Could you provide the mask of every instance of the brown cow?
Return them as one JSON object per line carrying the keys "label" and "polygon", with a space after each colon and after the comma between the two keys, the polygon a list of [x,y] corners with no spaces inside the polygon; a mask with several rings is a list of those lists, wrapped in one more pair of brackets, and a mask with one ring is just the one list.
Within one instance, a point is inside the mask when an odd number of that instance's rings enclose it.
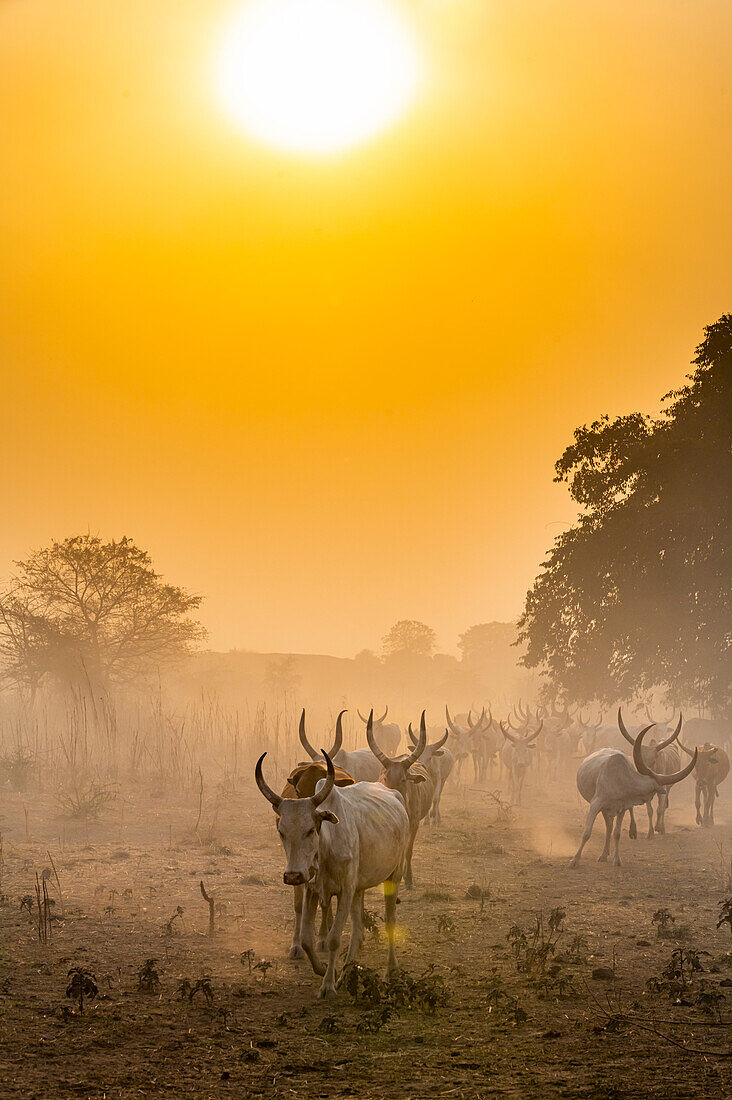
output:
{"label": "brown cow", "polygon": [[[704,827],[710,827],[714,825],[713,813],[714,801],[718,794],[718,786],[728,775],[730,768],[729,758],[726,751],[707,741],[698,751],[695,779],[696,783],[695,793],[696,823]],[[679,741],[678,744],[687,755],[692,756],[691,751]],[[703,816],[701,808],[702,796],[703,798]]]}
{"label": "brown cow", "polygon": [[[324,761],[309,761],[298,764],[291,772],[281,794],[281,798],[292,799],[310,798],[314,796],[317,784],[322,779],[326,779],[328,774],[327,766]],[[295,923],[292,943],[289,958],[305,958],[305,952],[302,946],[302,925],[306,886],[294,886]],[[318,937],[318,942],[322,951],[322,944],[332,921],[329,901],[322,909],[322,917]],[[343,769],[335,767],[335,785],[342,787],[353,785],[354,781]]]}

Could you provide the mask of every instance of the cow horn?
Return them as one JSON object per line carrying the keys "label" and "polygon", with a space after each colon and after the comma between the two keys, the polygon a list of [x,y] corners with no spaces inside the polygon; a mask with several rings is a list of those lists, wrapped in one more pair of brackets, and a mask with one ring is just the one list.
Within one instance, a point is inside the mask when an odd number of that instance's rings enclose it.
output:
{"label": "cow horn", "polygon": [[386,767],[393,761],[381,750],[377,744],[373,734],[373,711],[371,711],[367,724],[366,734],[369,747],[374,755],[384,768]]}
{"label": "cow horn", "polygon": [[368,721],[368,718],[363,715],[360,711],[361,710],[357,708],[357,712],[358,716],[364,723],[365,725]]}
{"label": "cow horn", "polygon": [[309,742],[305,730],[305,709],[303,709],[301,713],[299,728],[299,739],[301,744],[312,760],[318,760],[318,753],[313,748]]}
{"label": "cow horn", "polygon": [[281,796],[277,795],[268,785],[263,777],[262,766],[263,761],[267,754],[265,751],[260,757],[255,766],[255,778],[258,788],[264,796],[271,804],[276,811],[278,811],[283,800]]}
{"label": "cow horn", "polygon": [[526,742],[529,743],[537,738],[542,731],[543,727],[543,719],[542,719],[537,730],[533,733],[525,738]]}
{"label": "cow horn", "polygon": [[447,704],[445,710],[447,723],[450,730],[454,735],[459,735],[459,730],[458,730],[450,716]]}
{"label": "cow horn", "polygon": [[375,718],[374,720],[375,724],[379,725],[384,722],[388,714],[388,705],[387,705],[383,714],[380,718]]}
{"label": "cow horn", "polygon": [[678,723],[674,732],[670,737],[656,746],[657,751],[661,750],[669,745],[677,739],[681,731],[683,719],[683,713],[680,712]]}
{"label": "cow horn", "polygon": [[514,727],[511,718],[512,717],[510,713],[509,714],[507,719],[509,727],[517,732],[519,731],[520,727]]}
{"label": "cow horn", "polygon": [[678,743],[679,747],[689,756],[693,756],[693,755],[692,751],[687,748],[679,739],[677,743]]}
{"label": "cow horn", "polygon": [[444,746],[448,739],[450,731],[446,730],[444,735],[441,739],[434,743],[429,746],[431,750],[436,750],[440,749]]}
{"label": "cow horn", "polygon": [[336,723],[335,738],[329,755],[333,758],[341,750],[343,742],[343,736],[342,725],[343,715],[347,712],[347,708],[344,708],[338,715]]}
{"label": "cow horn", "polygon": [[[635,745],[635,739],[630,734],[626,728],[622,716],[622,710],[619,706],[617,719],[620,732],[623,736],[631,745]],[[651,723],[652,726],[655,723]]]}
{"label": "cow horn", "polygon": [[329,755],[321,748],[321,752],[327,767],[327,777],[321,790],[312,796],[312,804],[314,808],[319,806],[330,794],[333,789],[335,782],[335,770]]}
{"label": "cow horn", "polygon": [[425,713],[423,710],[421,717],[419,739],[416,746],[404,761],[405,768],[409,768],[422,754],[426,745],[426,736]]}
{"label": "cow horn", "polygon": [[583,712],[580,710],[579,712],[578,721],[581,726],[587,727],[587,723],[584,720],[583,716]]}
{"label": "cow horn", "polygon": [[692,760],[686,767],[674,773],[662,774],[654,772],[644,761],[642,755],[642,744],[643,738],[653,724],[643,728],[634,744],[633,757],[635,766],[637,771],[651,778],[659,785],[671,785],[679,782],[689,775],[696,765],[698,754],[698,748],[694,751]]}
{"label": "cow horn", "polygon": [[409,738],[413,745],[417,745],[417,739],[414,734],[412,728],[411,721],[408,726],[408,734]]}
{"label": "cow horn", "polygon": [[502,719],[499,723],[500,728],[503,735],[507,740],[515,744],[518,743],[519,739],[515,737],[504,728]]}

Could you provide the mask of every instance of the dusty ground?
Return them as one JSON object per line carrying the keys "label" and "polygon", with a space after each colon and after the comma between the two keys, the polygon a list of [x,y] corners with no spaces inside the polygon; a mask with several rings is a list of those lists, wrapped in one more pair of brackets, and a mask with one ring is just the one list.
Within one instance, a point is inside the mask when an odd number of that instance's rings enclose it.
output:
{"label": "dusty ground", "polygon": [[[77,826],[61,820],[51,796],[0,794],[0,823],[4,844],[0,963],[0,1092],[3,1097],[196,1097],[255,1096],[466,1097],[722,1097],[732,1094],[732,1059],[685,1051],[639,1026],[654,1016],[659,1032],[702,1051],[732,1052],[732,939],[729,928],[715,929],[720,900],[730,892],[722,866],[732,858],[732,798],[724,791],[714,831],[696,829],[689,804],[691,787],[676,794],[666,837],[623,843],[625,865],[621,870],[595,862],[602,843],[599,824],[578,871],[567,868],[585,816],[571,781],[556,787],[516,812],[510,822],[497,823],[497,806],[483,790],[450,790],[444,800],[444,827],[418,837],[415,866],[417,887],[400,904],[399,964],[416,976],[432,964],[448,985],[450,1003],[433,1014],[407,1009],[375,1033],[362,1030],[374,1014],[341,992],[333,1002],[316,1000],[317,980],[306,963],[288,961],[292,893],[280,883],[283,865],[270,811],[247,778],[238,789],[220,801],[215,845],[204,849],[190,838],[199,807],[196,793],[178,799],[146,790],[127,792],[98,823]],[[517,971],[506,935],[514,923],[529,930],[536,910],[566,910],[557,952],[562,968],[542,985]],[[684,1001],[693,1001],[701,986],[724,993],[721,1024],[695,1004],[675,1005],[668,993],[649,993],[645,982],[660,975],[675,946],[710,952]],[[64,911],[45,946],[20,903],[49,862],[49,850],[59,873]],[[101,995],[79,1014],[76,1002],[65,997],[68,969],[83,965],[96,976]],[[156,993],[137,991],[137,972],[147,958],[155,958],[162,989]],[[657,939],[651,915],[664,906],[675,916],[678,939]],[[193,982],[210,975],[213,1003],[198,992],[192,1002],[176,993],[183,978]],[[208,910],[199,893],[200,878],[219,903],[216,936],[207,938]],[[385,948],[369,937],[361,962],[382,971]],[[561,961],[576,936],[585,937],[578,961]],[[200,829],[210,826],[214,795],[206,791]],[[592,980],[593,968],[614,966],[616,981]],[[473,882],[490,893],[482,901],[464,896]],[[164,926],[179,905],[183,910],[169,935]],[[375,890],[367,908],[380,913],[383,903]],[[635,1017],[606,1027],[609,1013]],[[248,971],[262,958],[273,965]]]}

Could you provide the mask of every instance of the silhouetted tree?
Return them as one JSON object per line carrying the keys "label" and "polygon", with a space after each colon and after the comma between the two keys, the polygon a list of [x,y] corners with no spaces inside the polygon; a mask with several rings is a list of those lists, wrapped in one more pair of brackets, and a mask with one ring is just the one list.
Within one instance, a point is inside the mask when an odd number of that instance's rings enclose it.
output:
{"label": "silhouetted tree", "polygon": [[399,620],[382,639],[382,650],[385,657],[390,658],[406,656],[413,657],[429,657],[433,654],[436,644],[436,634],[432,629],[422,622],[411,620]]}
{"label": "silhouetted tree", "polygon": [[458,645],[463,663],[472,667],[484,667],[501,660],[508,654],[514,664],[516,660],[509,648],[516,639],[516,624],[501,622],[475,624],[459,636]]}
{"label": "silhouetted tree", "polygon": [[128,538],[109,542],[85,534],[54,543],[16,564],[16,572],[0,601],[0,657],[7,677],[34,693],[46,675],[87,692],[105,692],[111,685],[142,676],[182,658],[206,632],[192,616],[202,599],[164,582],[154,570],[149,555]]}
{"label": "silhouetted tree", "polygon": [[686,386],[665,396],[667,406],[657,418],[635,413],[611,420],[606,416],[577,432],[556,466],[556,481],[564,482],[583,511],[577,524],[558,538],[527,598],[518,638],[528,645],[523,664],[543,669],[555,688],[578,700],[623,698],[665,684],[670,701],[702,703],[718,713],[730,705],[730,518],[732,391],[732,314],[707,327]]}

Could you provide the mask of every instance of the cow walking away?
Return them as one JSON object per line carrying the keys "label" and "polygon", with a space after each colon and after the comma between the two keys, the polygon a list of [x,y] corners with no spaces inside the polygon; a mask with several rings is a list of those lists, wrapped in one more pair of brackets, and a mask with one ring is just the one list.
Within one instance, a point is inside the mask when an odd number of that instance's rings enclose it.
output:
{"label": "cow walking away", "polygon": [[585,827],[578,851],[570,862],[571,867],[577,867],[584,847],[591,837],[595,819],[602,812],[606,827],[605,845],[599,859],[600,863],[608,860],[612,835],[614,839],[614,864],[620,867],[619,846],[623,817],[636,806],[647,805],[666,788],[683,780],[696,767],[697,751],[688,766],[672,774],[657,774],[646,764],[643,755],[643,738],[652,726],[646,726],[634,741],[633,762],[620,750],[612,748],[599,749],[581,762],[577,774],[577,786],[580,794],[589,804]]}

